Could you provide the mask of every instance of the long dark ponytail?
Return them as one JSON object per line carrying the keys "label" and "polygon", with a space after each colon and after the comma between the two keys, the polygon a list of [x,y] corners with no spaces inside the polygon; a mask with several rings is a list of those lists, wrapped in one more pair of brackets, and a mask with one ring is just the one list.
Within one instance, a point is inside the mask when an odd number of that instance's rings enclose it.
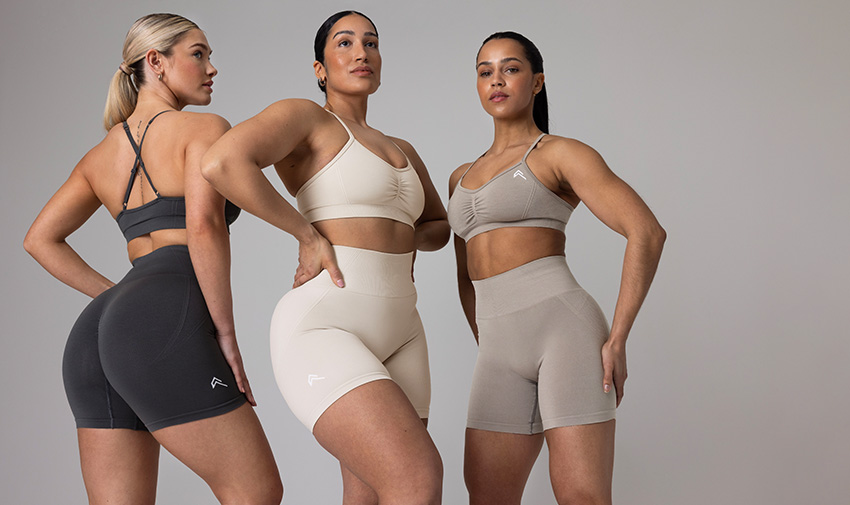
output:
{"label": "long dark ponytail", "polygon": [[[488,41],[502,39],[510,39],[516,41],[521,44],[524,50],[526,59],[529,61],[533,73],[543,73],[543,59],[540,52],[533,42],[524,36],[518,33],[510,31],[503,31],[494,33],[485,39],[482,44],[482,48]],[[533,118],[536,125],[541,131],[548,134],[549,130],[548,102],[545,83],[544,83],[540,91],[535,97],[533,105]]]}

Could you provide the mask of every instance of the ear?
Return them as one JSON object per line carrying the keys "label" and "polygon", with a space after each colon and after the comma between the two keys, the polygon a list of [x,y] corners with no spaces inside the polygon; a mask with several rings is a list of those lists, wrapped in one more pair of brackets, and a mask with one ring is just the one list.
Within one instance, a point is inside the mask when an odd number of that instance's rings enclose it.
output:
{"label": "ear", "polygon": [[155,49],[149,49],[145,56],[146,65],[152,74],[148,79],[150,81],[156,80],[156,76],[163,73],[164,56]]}
{"label": "ear", "polygon": [[534,81],[533,94],[536,95],[541,91],[545,80],[545,75],[541,72],[534,75]]}
{"label": "ear", "polygon": [[323,64],[316,60],[313,65],[315,75],[318,80],[326,79],[327,75]]}

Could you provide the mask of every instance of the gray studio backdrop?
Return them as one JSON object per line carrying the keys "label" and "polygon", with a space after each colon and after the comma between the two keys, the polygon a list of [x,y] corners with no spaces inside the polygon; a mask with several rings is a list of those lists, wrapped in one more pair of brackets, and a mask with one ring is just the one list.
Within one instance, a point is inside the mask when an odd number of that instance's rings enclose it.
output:
{"label": "gray studio backdrop", "polygon": [[[80,157],[102,138],[101,113],[109,80],[121,60],[122,39],[133,20],[152,11],[174,11],[194,19],[207,33],[219,71],[210,110],[237,124],[276,100],[289,97],[321,98],[312,75],[312,39],[320,22],[338,9],[355,7],[372,16],[380,31],[384,64],[382,87],[370,102],[369,122],[378,129],[412,141],[445,199],[450,171],[487,149],[492,133],[491,120],[481,111],[474,86],[474,57],[481,40],[495,30],[514,29],[536,41],[545,58],[553,132],[585,141],[599,150],[613,169],[644,197],[670,234],[658,275],[629,341],[630,377],[618,416],[614,501],[625,504],[845,504],[850,490],[847,477],[848,362],[848,217],[850,105],[850,3],[839,1],[544,1],[416,2],[394,1],[326,2],[246,1],[56,2],[4,0],[0,8],[0,214],[3,220],[0,502],[12,504],[85,503],[73,423],[62,389],[60,363],[67,331],[88,299],[45,274],[20,248],[25,230]],[[233,228],[233,279],[238,335],[263,422],[286,485],[286,504],[330,504],[342,501],[337,466],[290,413],[275,386],[268,356],[267,330],[273,306],[290,285],[296,261],[296,241],[247,214]],[[463,504],[462,447],[467,396],[476,349],[456,299],[453,253],[448,249],[417,256],[416,275],[432,366],[433,398],[430,429],[445,463],[445,504]],[[580,207],[568,228],[568,258],[578,279],[612,316],[625,242]],[[103,209],[69,241],[95,267],[116,281],[128,268],[123,238]],[[169,455],[163,453],[159,491],[160,503],[211,503],[214,499],[203,483]],[[543,453],[526,491],[527,504],[554,504]]]}

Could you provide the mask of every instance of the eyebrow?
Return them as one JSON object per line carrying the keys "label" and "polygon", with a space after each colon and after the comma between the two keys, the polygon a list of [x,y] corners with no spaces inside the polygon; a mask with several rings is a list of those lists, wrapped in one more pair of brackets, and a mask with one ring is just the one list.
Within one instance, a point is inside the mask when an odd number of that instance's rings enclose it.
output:
{"label": "eyebrow", "polygon": [[[333,35],[332,39],[336,38],[338,35],[345,34],[353,36],[355,35],[355,32],[351,30],[341,30]],[[370,31],[368,31],[364,33],[364,36],[372,36],[376,38],[378,38],[378,34]]]}
{"label": "eyebrow", "polygon": [[196,42],[190,46],[190,49],[195,47],[197,46],[208,51],[210,55],[211,53],[212,55],[212,49],[211,49],[205,44],[200,42]]}
{"label": "eyebrow", "polygon": [[[522,62],[523,61],[518,58],[514,57],[508,57],[504,58],[499,62],[504,63],[511,61],[516,61],[522,63]],[[476,69],[482,65],[492,65],[492,62],[488,61],[482,61],[476,65]]]}

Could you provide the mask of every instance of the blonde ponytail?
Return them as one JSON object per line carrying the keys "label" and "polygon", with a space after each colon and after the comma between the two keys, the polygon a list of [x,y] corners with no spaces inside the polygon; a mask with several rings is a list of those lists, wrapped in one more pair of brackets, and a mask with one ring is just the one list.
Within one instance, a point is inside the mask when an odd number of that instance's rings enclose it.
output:
{"label": "blonde ponytail", "polygon": [[137,20],[129,30],[125,39],[123,50],[123,60],[111,80],[104,113],[104,127],[108,131],[115,125],[124,121],[130,116],[135,108],[138,97],[138,90],[146,83],[145,68],[145,56],[150,49],[154,49],[165,56],[169,56],[172,48],[184,34],[198,27],[195,23],[181,16],[173,14],[150,14]]}

